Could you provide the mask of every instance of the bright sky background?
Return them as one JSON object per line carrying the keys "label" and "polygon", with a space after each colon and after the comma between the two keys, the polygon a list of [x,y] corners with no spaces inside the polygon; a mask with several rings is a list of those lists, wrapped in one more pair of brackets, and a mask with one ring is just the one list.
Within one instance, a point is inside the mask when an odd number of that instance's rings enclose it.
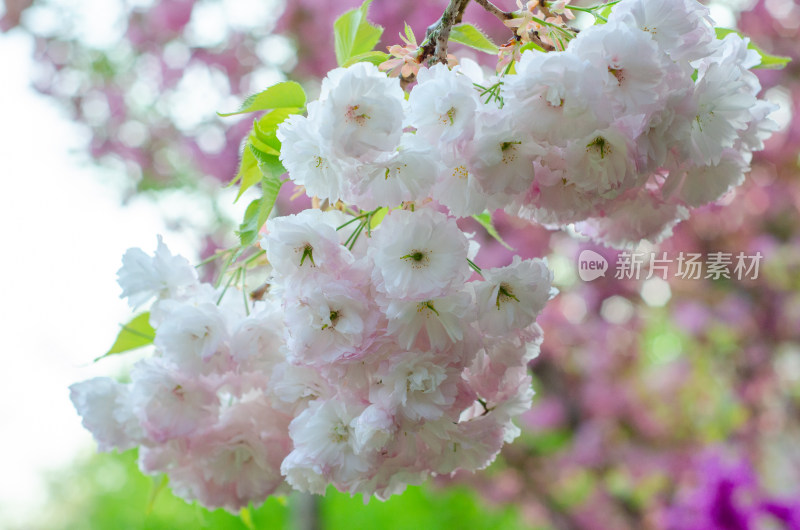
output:
{"label": "bright sky background", "polygon": [[172,249],[196,260],[192,238],[166,230],[160,207],[140,198],[121,208],[119,185],[123,178],[88,165],[81,166],[77,155],[86,132],[67,121],[54,102],[29,89],[32,42],[22,34],[14,33],[0,37],[0,61],[3,71],[0,93],[0,173],[4,187],[0,193],[0,220],[3,232],[0,272],[4,284],[0,287],[0,321],[5,363],[0,372],[0,466],[4,478],[0,482],[0,527],[29,513],[42,501],[41,471],[66,467],[79,451],[92,451],[96,448],[70,403],[67,387],[74,382],[100,375],[115,375],[131,357],[91,363],[112,344],[120,323],[130,318],[131,312],[120,298],[115,276],[125,249],[136,245],[151,253],[156,245],[156,234],[161,233]]}

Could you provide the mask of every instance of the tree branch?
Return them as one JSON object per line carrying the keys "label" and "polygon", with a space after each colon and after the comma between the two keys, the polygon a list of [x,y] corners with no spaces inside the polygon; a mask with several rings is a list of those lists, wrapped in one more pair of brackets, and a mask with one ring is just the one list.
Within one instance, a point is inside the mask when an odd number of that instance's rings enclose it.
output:
{"label": "tree branch", "polygon": [[479,4],[487,11],[502,21],[509,20],[514,18],[514,12],[509,12],[503,11],[488,0],[474,0]]}
{"label": "tree branch", "polygon": [[449,35],[451,30],[454,25],[460,23],[465,9],[470,0],[451,0],[439,20],[428,28],[426,34],[426,38],[420,49],[420,54],[417,59],[422,65],[427,58],[435,56],[435,60],[443,64],[447,64],[447,50]]}

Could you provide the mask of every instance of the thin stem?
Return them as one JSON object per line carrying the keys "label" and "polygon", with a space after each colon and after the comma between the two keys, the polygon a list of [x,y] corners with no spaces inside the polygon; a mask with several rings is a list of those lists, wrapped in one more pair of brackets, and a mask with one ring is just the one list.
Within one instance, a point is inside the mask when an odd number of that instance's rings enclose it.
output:
{"label": "thin stem", "polygon": [[564,34],[567,38],[567,40],[571,40],[575,35],[568,30],[563,28],[560,26],[551,23],[534,16],[530,16],[532,20],[544,26],[550,27]]}
{"label": "thin stem", "polygon": [[351,234],[352,242],[349,243],[348,250],[352,250],[359,236],[369,221],[364,222],[360,223],[356,230]]}
{"label": "thin stem", "polygon": [[248,298],[246,286],[246,274],[247,268],[245,267],[241,269],[242,271],[242,292],[247,317],[250,315],[249,301]]}
{"label": "thin stem", "polygon": [[343,228],[356,221],[357,221],[363,217],[363,214],[355,217],[349,220],[336,228],[337,231],[342,229]]}
{"label": "thin stem", "polygon": [[[598,7],[601,6],[597,6],[590,8],[579,7],[577,6],[565,5],[564,7],[573,11],[577,11],[591,14],[597,19],[601,20],[604,22],[608,22],[608,19],[596,12]],[[605,4],[602,5],[604,8]]]}
{"label": "thin stem", "polygon": [[[216,305],[220,304],[230,286],[237,281],[241,273],[242,269],[237,268],[233,274],[231,274],[229,279],[219,296],[217,300]],[[221,275],[220,279],[223,276]]]}
{"label": "thin stem", "polygon": [[219,274],[216,280],[214,287],[219,288],[222,282],[225,273],[236,258],[236,253],[231,253],[229,257],[225,260],[224,265],[220,269]]}
{"label": "thin stem", "polygon": [[253,262],[266,254],[266,251],[262,249],[262,250],[257,251],[254,255],[248,258],[244,261],[244,266],[248,266]]}
{"label": "thin stem", "polygon": [[212,255],[206,258],[195,265],[195,268],[198,268],[220,258],[226,254],[233,251],[235,249],[231,248],[231,249],[220,250],[216,250]]}
{"label": "thin stem", "polygon": [[473,261],[468,258],[467,259],[468,265],[476,272],[483,277],[482,273],[482,269],[476,265]]}

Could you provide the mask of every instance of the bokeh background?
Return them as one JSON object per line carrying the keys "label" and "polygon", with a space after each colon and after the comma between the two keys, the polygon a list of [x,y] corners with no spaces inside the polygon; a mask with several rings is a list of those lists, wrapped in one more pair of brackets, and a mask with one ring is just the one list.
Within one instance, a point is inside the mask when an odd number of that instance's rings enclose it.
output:
{"label": "bokeh background", "polygon": [[[313,505],[301,498],[271,499],[241,515],[211,512],[174,498],[161,481],[138,473],[135,452],[100,455],[67,400],[70,382],[102,374],[122,377],[143,352],[92,363],[112,343],[119,323],[130,317],[113,280],[122,252],[131,245],[153,250],[156,233],[163,233],[170,246],[196,261],[231,242],[232,231],[248,200],[233,205],[234,193],[222,186],[235,174],[240,142],[250,125],[248,118],[220,118],[214,113],[235,108],[242,97],[288,77],[302,82],[313,96],[325,71],[335,66],[331,26],[336,16],[360,3],[354,0],[5,0],[0,6],[0,170],[4,179],[0,199],[4,242],[0,265],[5,369],[0,370],[0,467],[0,529],[196,528],[295,528],[310,513],[320,528],[800,529],[800,117],[800,4],[792,0],[737,0],[710,2],[711,13],[720,26],[737,26],[767,51],[795,59],[784,71],[758,71],[765,97],[780,107],[773,116],[780,129],[755,158],[748,182],[713,206],[698,209],[661,246],[639,248],[676,259],[680,252],[764,255],[757,279],[615,278],[612,270],[619,253],[496,213],[495,224],[522,257],[548,256],[561,292],[539,320],[546,333],[541,355],[530,364],[537,394],[532,410],[521,418],[523,433],[485,472],[438,478],[382,504],[331,492]],[[441,13],[446,1],[374,0],[370,18],[386,28],[381,46],[397,43],[405,20],[419,36]],[[586,248],[600,253],[613,265],[607,276],[587,283],[577,277],[577,255]],[[465,15],[501,43],[509,37],[507,29],[472,4]],[[509,263],[512,255],[487,237],[476,263],[488,267]],[[286,186],[279,206],[284,213],[306,205]],[[496,0],[505,9],[515,8],[511,0]],[[462,58],[473,52],[453,47]]]}

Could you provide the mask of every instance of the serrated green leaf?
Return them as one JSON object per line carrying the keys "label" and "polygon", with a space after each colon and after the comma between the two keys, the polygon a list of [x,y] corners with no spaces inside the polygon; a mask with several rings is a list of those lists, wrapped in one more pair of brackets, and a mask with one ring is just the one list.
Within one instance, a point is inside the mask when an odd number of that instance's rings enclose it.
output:
{"label": "serrated green leaf", "polygon": [[236,199],[237,201],[247,189],[259,182],[265,169],[271,174],[281,175],[286,172],[279,160],[281,144],[276,134],[279,125],[291,115],[299,113],[302,109],[298,108],[283,108],[274,110],[255,120],[253,127],[244,148],[242,157],[236,177],[227,185],[232,186],[240,182],[240,187]]}
{"label": "serrated green leaf", "polygon": [[282,108],[276,109],[258,118],[257,123],[260,131],[266,134],[274,134],[277,130],[279,125],[282,123],[292,115],[299,114],[303,111],[303,108],[297,107],[299,108]]}
{"label": "serrated green leaf", "polygon": [[487,211],[480,214],[471,216],[479,223],[485,228],[489,235],[495,239],[503,246],[507,249],[513,251],[514,249],[504,241],[497,231],[493,224],[490,213]]}
{"label": "serrated green leaf", "polygon": [[368,62],[377,66],[389,59],[389,54],[379,51],[371,51],[351,57],[342,67],[347,67],[360,62]]}
{"label": "serrated green leaf", "polygon": [[242,246],[245,247],[254,243],[257,237],[260,227],[256,226],[257,221],[262,199],[259,198],[252,201],[246,208],[244,218],[237,232]]}
{"label": "serrated green leaf", "polygon": [[283,175],[286,171],[278,156],[261,150],[254,145],[250,143],[249,148],[253,154],[257,161],[258,168],[263,176],[278,178]]}
{"label": "serrated green leaf", "polygon": [[240,185],[239,191],[235,200],[239,199],[245,191],[253,185],[259,182],[262,174],[258,166],[258,161],[247,143],[244,148],[238,171],[236,177],[227,185],[232,186],[238,182]]}
{"label": "serrated green leaf", "polygon": [[100,358],[111,355],[129,351],[152,344],[155,337],[155,331],[149,323],[149,312],[145,312],[135,317],[126,324],[121,324],[121,329],[114,343],[108,351]]}
{"label": "serrated green leaf", "polygon": [[274,156],[279,156],[280,151],[276,149],[269,145],[270,137],[262,135],[260,137],[258,132],[254,129],[248,139],[250,147],[251,146],[263,153]]}
{"label": "serrated green leaf", "polygon": [[[790,57],[772,55],[765,52],[756,45],[751,40],[748,44],[748,49],[752,50],[759,54],[761,62],[752,68],[756,69],[782,69],[791,61]],[[715,32],[718,39],[724,39],[728,34],[734,33],[743,38],[746,36],[734,29],[728,28],[715,28]]]}
{"label": "serrated green leaf", "polygon": [[406,38],[408,42],[414,45],[416,45],[416,38],[411,27],[407,24],[409,23],[404,23],[404,30]]}
{"label": "serrated green leaf", "polygon": [[345,65],[351,58],[372,51],[379,41],[383,31],[382,27],[370,23],[367,19],[367,13],[372,0],[366,0],[360,7],[349,11],[340,16],[334,23],[334,40],[337,63],[341,66]]}
{"label": "serrated green leaf", "polygon": [[245,100],[239,110],[229,113],[218,113],[219,116],[226,117],[245,113],[261,111],[272,109],[283,109],[290,108],[294,109],[304,107],[306,102],[306,95],[301,85],[293,81],[285,81],[272,86],[261,92],[250,96]]}
{"label": "serrated green leaf", "polygon": [[473,25],[464,23],[452,27],[449,38],[450,41],[457,42],[486,53],[495,55],[499,52],[499,48],[480,30]]}
{"label": "serrated green leaf", "polygon": [[276,201],[280,190],[285,181],[281,180],[279,176],[270,176],[264,175],[261,180],[262,192],[262,197],[251,202],[247,207],[243,221],[240,225],[238,233],[242,247],[250,246],[256,241],[259,232],[261,228],[268,219]]}

